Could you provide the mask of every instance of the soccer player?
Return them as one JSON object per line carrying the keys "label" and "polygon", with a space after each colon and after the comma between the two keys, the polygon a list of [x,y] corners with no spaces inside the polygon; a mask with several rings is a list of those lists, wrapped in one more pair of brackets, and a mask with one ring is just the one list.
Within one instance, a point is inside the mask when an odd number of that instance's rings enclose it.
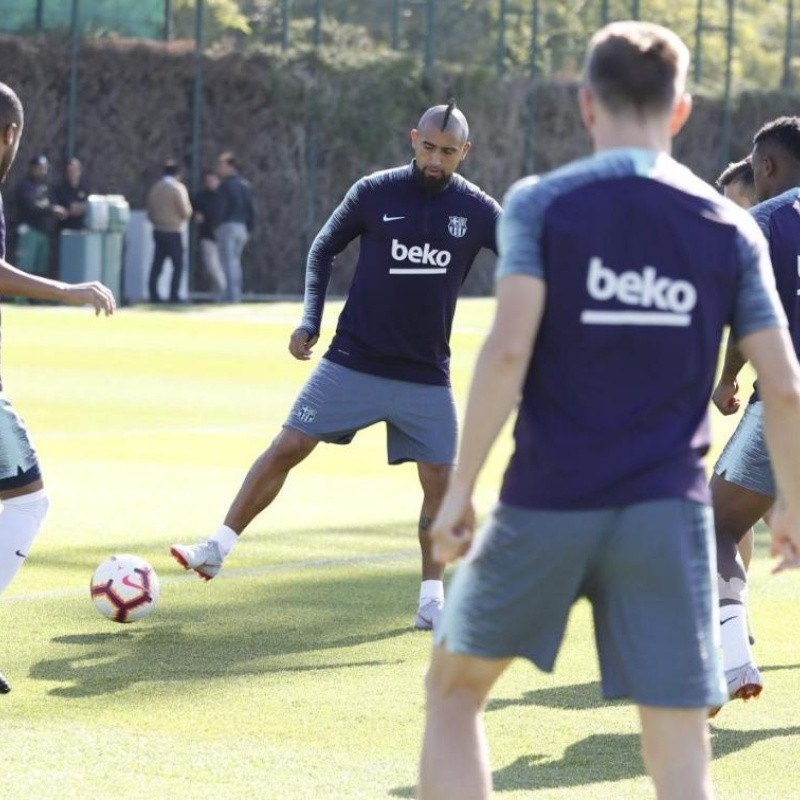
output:
{"label": "soccer player", "polygon": [[[763,687],[763,679],[754,662],[747,632],[746,597],[747,590],[746,569],[736,556],[738,543],[759,519],[770,512],[776,497],[776,485],[764,436],[764,408],[759,380],[740,422],[716,464],[710,483],[716,524],[721,636],[724,665],[730,698],[748,699],[759,695]],[[795,351],[800,352],[800,187],[800,117],[782,117],[765,125],[755,134],[752,158],[758,204],[750,210],[767,239],[778,291],[788,320]],[[745,361],[734,342],[728,346],[721,376],[713,396],[716,406],[725,414],[734,413],[740,406],[737,377]]]}
{"label": "soccer player", "polygon": [[[17,413],[0,385],[0,594],[8,586],[26,558],[47,511],[48,502],[36,453],[24,423]],[[95,281],[72,285],[23,272],[5,262],[5,223],[0,196],[0,296],[14,296],[61,302],[71,305],[92,305],[97,313],[111,314],[116,306],[110,289]],[[24,117],[22,104],[13,89],[0,82],[0,185],[4,181],[15,158],[23,130]],[[0,693],[7,693],[11,688],[4,676],[0,675]]]}
{"label": "soccer player", "polygon": [[632,698],[639,708],[644,761],[660,800],[707,800],[711,797],[707,708],[727,696],[717,653],[716,586],[713,577],[713,524],[702,458],[709,446],[707,412],[722,331],[729,323],[741,349],[759,371],[769,440],[785,505],[773,517],[774,534],[789,563],[797,560],[800,543],[800,369],[787,334],[763,237],[752,218],[670,157],[671,141],[691,112],[685,84],[690,53],[670,30],[643,22],[618,22],[601,29],[590,42],[579,104],[596,153],[538,179],[525,179],[509,190],[500,224],[496,316],[473,375],[458,459],[432,530],[435,558],[447,562],[468,550],[473,534],[472,492],[486,455],[511,410],[519,403],[513,455],[506,471],[499,500],[480,538],[454,576],[435,644],[427,681],[427,717],[420,771],[420,798],[471,800],[490,797],[491,775],[480,711],[491,687],[513,658],[523,655],[544,670],[552,670],[571,606],[582,596],[592,603],[604,696]]}
{"label": "soccer player", "polygon": [[[733,162],[720,174],[715,183],[722,191],[723,195],[745,209],[749,209],[758,202],[756,198],[754,177],[751,157],[749,156],[737,162]],[[754,548],[754,529],[751,528],[743,537],[738,544],[738,549],[746,572],[749,568]],[[733,412],[724,408],[723,413],[728,414]],[[749,636],[750,643],[754,644],[753,636]],[[712,393],[712,401],[716,402],[716,396]]]}
{"label": "soccer player", "polygon": [[756,197],[754,176],[751,157],[749,156],[740,161],[729,164],[716,180],[716,184],[722,191],[725,197],[730,199],[742,208],[748,209],[758,202]]}
{"label": "soccer player", "polygon": [[388,463],[415,462],[424,497],[418,529],[422,557],[422,580],[415,628],[432,629],[443,606],[443,566],[431,558],[428,530],[445,489],[456,448],[456,419],[449,379],[449,337],[459,290],[478,252],[484,247],[495,250],[495,227],[501,209],[496,201],[455,172],[471,148],[467,119],[454,103],[428,108],[410,134],[414,158],[408,165],[371,174],[356,182],[315,239],[308,257],[303,321],[290,337],[289,350],[296,359],[308,360],[319,336],[325,295],[335,257],[354,239],[360,239],[360,252],[352,284],[331,345],[305,385],[277,437],[252,466],[217,533],[195,546],[174,545],[172,556],[210,581],[246,526],[275,499],[291,469],[308,456],[320,441],[347,445],[358,431],[381,420],[387,424]]}

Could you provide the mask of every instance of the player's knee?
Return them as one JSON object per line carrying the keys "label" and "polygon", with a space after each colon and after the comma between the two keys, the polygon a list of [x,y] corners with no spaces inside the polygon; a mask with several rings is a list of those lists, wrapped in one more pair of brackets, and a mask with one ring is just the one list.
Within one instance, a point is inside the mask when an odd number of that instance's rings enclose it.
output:
{"label": "player's knee", "polygon": [[44,488],[1,501],[6,511],[11,511],[18,515],[29,520],[29,527],[36,531],[43,523],[50,506],[50,498]]}
{"label": "player's knee", "polygon": [[452,467],[449,465],[438,465],[424,464],[420,463],[418,468],[421,485],[426,498],[437,501],[443,497],[446,491]]}
{"label": "player's knee", "polygon": [[275,462],[277,466],[287,470],[292,468],[306,457],[314,448],[316,442],[305,435],[291,429],[284,429],[281,433],[273,442],[268,451],[269,458]]}
{"label": "player's knee", "polygon": [[425,680],[427,698],[429,704],[448,704],[479,709],[482,705],[485,699],[489,688],[484,681],[476,679],[476,675],[470,669],[465,668],[464,659],[446,653],[442,658],[434,658],[428,671]]}

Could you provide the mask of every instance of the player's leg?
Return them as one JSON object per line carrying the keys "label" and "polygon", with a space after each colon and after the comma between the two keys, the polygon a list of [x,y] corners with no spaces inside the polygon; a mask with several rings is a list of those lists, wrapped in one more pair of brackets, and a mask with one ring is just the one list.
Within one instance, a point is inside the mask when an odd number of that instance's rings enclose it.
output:
{"label": "player's leg", "polygon": [[737,547],[746,573],[749,572],[750,564],[752,560],[754,549],[754,540],[755,534],[753,528],[750,528],[739,542]]}
{"label": "player's leg", "polygon": [[389,463],[394,464],[410,461],[417,461],[419,478],[423,492],[423,500],[418,529],[422,563],[421,587],[415,629],[430,630],[436,625],[444,605],[444,592],[442,580],[444,567],[433,559],[428,531],[441,503],[455,456],[457,431],[455,407],[450,387],[395,381],[392,403],[392,412],[387,421],[387,444]]}
{"label": "player's leg", "polygon": [[424,630],[432,629],[438,620],[444,605],[444,595],[443,580],[444,566],[433,559],[429,531],[445,492],[452,467],[448,464],[436,464],[418,463],[418,474],[423,493],[423,499],[418,528],[418,536],[421,550],[422,570],[419,604],[415,627]]}
{"label": "player's leg", "polygon": [[493,510],[477,539],[478,545],[457,565],[450,587],[450,595],[441,623],[434,632],[436,644],[428,677],[427,717],[420,773],[420,798],[431,799],[489,798],[491,789],[491,777],[481,717],[483,705],[491,686],[513,657],[526,657],[543,670],[552,671],[572,605],[579,595],[588,565],[595,561],[613,515],[606,512],[542,512],[499,505]]}
{"label": "player's leg", "polygon": [[705,738],[707,709],[723,700],[727,694],[717,647],[717,608],[713,516],[708,506],[684,500],[672,499],[635,504],[623,508],[585,585],[593,607],[603,692],[607,698],[629,697],[640,707],[645,763],[657,789],[659,800],[686,798],[706,800],[711,797],[708,779],[708,743]]}
{"label": "player's leg", "polygon": [[[17,415],[9,401],[0,392],[0,594],[7,588],[27,558],[34,540],[42,525],[49,506],[35,452],[22,419]],[[10,692],[10,686],[5,678],[0,674],[0,693]]]}
{"label": "player's leg", "polygon": [[710,773],[711,752],[705,709],[663,708],[639,705],[639,712],[641,721],[643,761],[655,785],[658,800],[711,800],[713,796]]}
{"label": "player's leg", "polygon": [[248,472],[220,528],[210,537],[202,540],[196,545],[173,545],[171,552],[174,558],[186,568],[195,570],[203,579],[210,580],[218,573],[224,560],[238,540],[239,536],[256,516],[270,505],[280,491],[290,471],[308,456],[320,441],[342,444],[349,443],[357,431],[381,419],[380,408],[385,406],[392,381],[353,371],[322,358],[295,401],[282,430],[269,447],[255,461]]}
{"label": "player's leg", "polygon": [[[748,699],[759,695],[764,684],[756,667],[751,647],[747,613],[747,573],[737,546],[739,541],[772,506],[774,498],[728,481],[715,473],[710,483],[715,519],[720,629],[724,668],[731,698]],[[715,706],[712,715],[720,710]]]}
{"label": "player's leg", "polygon": [[422,800],[484,800],[490,797],[492,783],[487,744],[482,715],[484,703],[491,688],[512,659],[486,659],[449,652],[442,646],[435,646],[426,680],[427,700],[425,729],[420,763],[419,796]]}
{"label": "player's leg", "polygon": [[255,517],[269,506],[278,495],[290,471],[308,456],[320,441],[292,428],[284,427],[270,445],[251,466],[227,513],[223,524],[217,532],[208,539],[202,540],[196,545],[173,545],[170,553],[185,569],[194,569],[203,580],[210,580],[218,574],[224,560],[230,553],[239,536]]}
{"label": "player's leg", "polygon": [[774,501],[776,490],[768,453],[763,433],[763,404],[756,402],[750,404],[715,466],[710,484],[716,532],[718,587],[720,602],[720,628],[724,667],[731,697],[749,698],[759,695],[764,684],[755,665],[751,649],[746,607],[747,589],[747,574],[738,551],[738,544],[759,519],[768,513]]}

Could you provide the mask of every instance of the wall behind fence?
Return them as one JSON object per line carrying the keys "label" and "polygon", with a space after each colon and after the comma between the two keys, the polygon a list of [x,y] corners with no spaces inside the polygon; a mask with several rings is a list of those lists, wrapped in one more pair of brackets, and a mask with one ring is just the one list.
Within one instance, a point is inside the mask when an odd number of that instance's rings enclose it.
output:
{"label": "wall behind fence", "polygon": [[[454,94],[471,121],[474,145],[462,172],[500,199],[510,184],[524,173],[531,82],[521,76],[499,79],[491,71],[465,68],[440,69],[435,78],[427,77],[419,60],[403,53],[369,53],[343,61],[327,57],[325,49],[315,52],[205,58],[201,149],[204,163],[209,165],[220,150],[233,149],[254,188],[258,212],[257,229],[246,255],[246,292],[293,293],[301,290],[305,253],[314,235],[353,180],[370,171],[405,162],[411,156],[408,133],[423,109]],[[164,159],[173,156],[190,165],[194,57],[191,42],[162,43],[108,40],[83,42],[81,50],[75,153],[83,160],[89,185],[94,191],[123,193],[139,208]],[[27,109],[23,147],[3,193],[13,216],[12,191],[32,153],[45,152],[52,157],[55,174],[62,166],[70,47],[59,39],[0,37],[0,79],[16,87]],[[588,140],[579,123],[573,83],[539,83],[534,161],[540,172],[588,152]],[[717,100],[697,98],[695,114],[677,144],[676,155],[704,177],[712,180],[717,172],[722,109]],[[798,109],[798,96],[777,93],[741,94],[732,116],[732,156],[746,155],[753,132],[767,119]],[[481,260],[468,284],[468,291],[484,292],[492,285],[488,258]],[[335,271],[331,289],[341,292],[348,284],[355,253],[346,252]]]}

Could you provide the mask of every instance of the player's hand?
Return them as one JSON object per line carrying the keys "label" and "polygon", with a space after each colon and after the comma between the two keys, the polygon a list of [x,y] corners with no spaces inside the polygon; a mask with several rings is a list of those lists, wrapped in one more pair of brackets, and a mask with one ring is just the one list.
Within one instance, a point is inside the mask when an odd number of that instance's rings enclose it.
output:
{"label": "player's hand", "polygon": [[730,415],[736,413],[740,407],[740,401],[737,396],[739,387],[737,380],[729,381],[721,379],[712,393],[712,401],[719,411],[724,415]]}
{"label": "player's hand", "polygon": [[298,360],[309,360],[312,354],[312,348],[317,342],[320,336],[311,334],[307,329],[300,327],[291,334],[289,346],[290,353]]}
{"label": "player's hand", "polygon": [[774,574],[790,569],[800,569],[800,511],[791,513],[779,499],[771,511],[769,523],[772,531],[771,555],[782,560],[771,570]]}
{"label": "player's hand", "polygon": [[438,563],[449,563],[466,554],[473,539],[475,526],[475,516],[470,490],[451,482],[430,530],[432,545],[432,556]]}
{"label": "player's hand", "polygon": [[65,304],[77,306],[90,305],[94,307],[96,315],[103,313],[107,316],[112,315],[116,307],[116,303],[111,290],[97,280],[89,282],[67,285],[62,299]]}

